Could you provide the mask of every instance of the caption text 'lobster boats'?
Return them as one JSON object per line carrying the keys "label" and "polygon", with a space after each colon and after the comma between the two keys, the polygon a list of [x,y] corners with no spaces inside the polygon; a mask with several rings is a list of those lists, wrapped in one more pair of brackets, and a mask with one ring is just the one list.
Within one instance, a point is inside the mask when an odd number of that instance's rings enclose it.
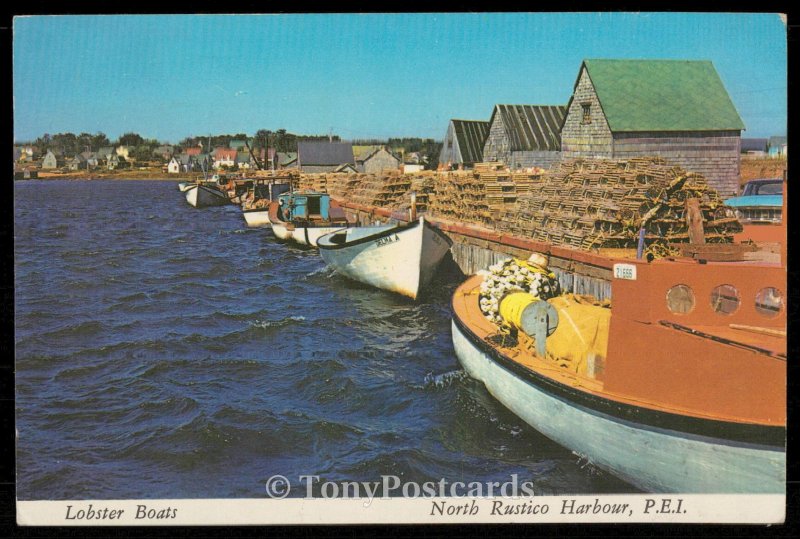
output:
{"label": "caption text 'lobster boats'", "polygon": [[371,226],[341,230],[319,238],[318,245],[322,258],[338,272],[354,280],[416,299],[421,289],[430,281],[437,266],[448,251],[452,242],[446,235],[431,225],[422,217],[407,224],[397,225]]}
{"label": "caption text 'lobster boats'", "polygon": [[343,211],[338,205],[328,194],[313,192],[295,192],[279,194],[277,202],[270,203],[268,216],[273,233],[278,239],[316,247],[319,238],[334,231],[348,227],[349,224]]}
{"label": "caption text 'lobster boats'", "polygon": [[[616,264],[612,284],[614,303],[610,309],[583,296],[563,295],[542,299],[510,287],[488,271],[470,278],[454,292],[452,333],[456,355],[470,376],[482,382],[493,396],[538,431],[593,463],[646,491],[693,493],[785,493],[786,379],[785,303],[777,291],[785,289],[785,268],[774,265],[678,262]],[[499,291],[500,302],[486,295],[489,288]]]}

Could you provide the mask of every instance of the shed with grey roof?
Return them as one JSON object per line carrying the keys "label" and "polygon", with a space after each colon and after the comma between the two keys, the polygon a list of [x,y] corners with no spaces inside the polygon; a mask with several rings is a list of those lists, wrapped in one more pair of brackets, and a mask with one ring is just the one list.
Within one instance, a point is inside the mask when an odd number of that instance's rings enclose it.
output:
{"label": "shed with grey roof", "polygon": [[768,142],[768,138],[741,138],[741,153],[758,153],[765,154],[767,150]]}
{"label": "shed with grey roof", "polygon": [[451,119],[448,125],[439,158],[439,163],[449,168],[471,168],[475,163],[483,161],[483,149],[489,130],[489,121],[473,120]]}
{"label": "shed with grey roof", "polygon": [[535,167],[548,168],[561,160],[560,132],[566,115],[566,107],[562,105],[510,105],[498,104],[494,108],[490,121],[489,131],[483,150],[483,160],[487,162],[494,161],[505,163],[512,169]]}
{"label": "shed with grey roof", "polygon": [[359,172],[378,174],[392,170],[398,170],[401,163],[401,159],[384,147],[379,147],[365,157],[362,162],[358,167]]}
{"label": "shed with grey roof", "polygon": [[341,164],[350,164],[355,166],[355,162],[353,154],[352,144],[348,142],[304,141],[298,141],[297,161],[299,169],[307,173],[330,172],[335,171]]}

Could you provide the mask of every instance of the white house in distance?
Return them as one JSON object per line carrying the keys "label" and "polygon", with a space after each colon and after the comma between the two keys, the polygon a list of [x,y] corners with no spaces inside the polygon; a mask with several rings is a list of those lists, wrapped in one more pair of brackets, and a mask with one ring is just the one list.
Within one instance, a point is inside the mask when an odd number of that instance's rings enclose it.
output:
{"label": "white house in distance", "polygon": [[172,174],[176,174],[181,172],[181,163],[177,156],[173,156],[170,160],[167,167],[168,173]]}
{"label": "white house in distance", "polygon": [[126,161],[130,159],[130,155],[131,148],[130,146],[120,145],[115,150],[116,155],[124,158]]}
{"label": "white house in distance", "polygon": [[64,161],[63,156],[59,155],[52,150],[48,150],[43,160],[41,168],[44,169],[55,169],[64,166]]}
{"label": "white house in distance", "polygon": [[232,167],[236,164],[237,151],[233,149],[221,147],[217,147],[214,152],[214,168],[219,168],[223,166]]}

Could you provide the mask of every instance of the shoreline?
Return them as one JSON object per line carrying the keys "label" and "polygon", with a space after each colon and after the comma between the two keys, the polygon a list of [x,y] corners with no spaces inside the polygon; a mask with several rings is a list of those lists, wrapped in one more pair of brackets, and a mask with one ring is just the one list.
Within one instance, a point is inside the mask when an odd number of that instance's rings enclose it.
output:
{"label": "shoreline", "polygon": [[[171,174],[159,171],[156,175],[155,171],[125,171],[127,172],[113,173],[103,172],[95,174],[88,174],[84,172],[70,173],[62,173],[40,172],[37,178],[32,178],[32,180],[64,180],[79,181],[112,180],[162,181],[166,180],[185,181],[193,181],[199,176],[191,174]],[[28,179],[16,181],[30,181]]]}

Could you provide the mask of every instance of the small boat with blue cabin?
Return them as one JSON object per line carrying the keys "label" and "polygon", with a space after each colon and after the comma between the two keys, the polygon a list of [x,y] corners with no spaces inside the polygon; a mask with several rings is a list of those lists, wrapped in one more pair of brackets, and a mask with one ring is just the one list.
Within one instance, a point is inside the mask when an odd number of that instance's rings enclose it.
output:
{"label": "small boat with blue cabin", "polygon": [[270,225],[269,214],[269,206],[271,202],[277,202],[279,196],[284,193],[290,191],[291,186],[288,181],[277,181],[274,179],[266,179],[256,178],[245,196],[242,205],[243,216],[248,227],[261,227]]}
{"label": "small boat with blue cabin", "polygon": [[268,216],[274,235],[279,239],[316,247],[319,237],[350,226],[343,210],[328,194],[310,191],[280,193],[277,201],[270,203]]}

